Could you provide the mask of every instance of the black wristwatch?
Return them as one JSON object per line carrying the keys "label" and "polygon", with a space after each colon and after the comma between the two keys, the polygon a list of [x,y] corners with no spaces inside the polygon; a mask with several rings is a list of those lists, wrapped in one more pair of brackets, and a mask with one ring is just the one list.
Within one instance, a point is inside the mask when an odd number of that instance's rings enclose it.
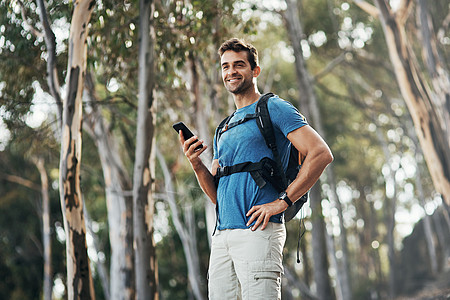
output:
{"label": "black wristwatch", "polygon": [[279,194],[278,199],[285,201],[288,205],[289,207],[292,206],[293,203],[292,202],[287,195],[288,194],[284,191]]}

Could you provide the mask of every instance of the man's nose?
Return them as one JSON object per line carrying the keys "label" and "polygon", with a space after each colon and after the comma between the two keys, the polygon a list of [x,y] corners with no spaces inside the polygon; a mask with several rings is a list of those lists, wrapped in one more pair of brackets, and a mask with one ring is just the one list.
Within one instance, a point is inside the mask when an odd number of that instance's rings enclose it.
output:
{"label": "man's nose", "polygon": [[230,66],[227,71],[227,73],[226,71],[227,75],[232,75],[236,73],[236,69],[232,66]]}

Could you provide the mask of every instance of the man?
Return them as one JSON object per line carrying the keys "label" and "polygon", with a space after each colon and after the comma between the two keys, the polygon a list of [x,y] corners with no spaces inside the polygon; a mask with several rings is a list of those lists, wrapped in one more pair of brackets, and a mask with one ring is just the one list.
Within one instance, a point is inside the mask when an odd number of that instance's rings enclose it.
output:
{"label": "man", "polygon": [[[249,172],[240,172],[221,177],[217,187],[213,178],[219,167],[230,166],[247,161],[258,162],[264,157],[273,157],[271,150],[267,147],[256,123],[257,119],[250,120],[233,127],[222,129],[220,139],[214,141],[214,156],[211,173],[198,157],[207,149],[206,144],[201,150],[194,150],[204,142],[193,137],[185,141],[180,132],[180,141],[202,189],[217,207],[218,215],[217,229],[213,237],[209,269],[209,298],[213,300],[218,299],[281,299],[282,250],[284,246],[286,235],[282,213],[297,199],[307,192],[319,178],[324,169],[333,159],[330,149],[320,136],[308,125],[303,117],[291,104],[274,96],[269,99],[268,106],[282,163],[286,169],[291,142],[305,158],[302,167],[297,177],[281,195],[269,183],[260,189]],[[228,122],[235,122],[243,119],[248,114],[252,114],[261,95],[258,90],[256,80],[262,70],[258,65],[258,54],[254,47],[238,39],[232,39],[223,43],[219,50],[224,87],[232,94],[237,109]]]}

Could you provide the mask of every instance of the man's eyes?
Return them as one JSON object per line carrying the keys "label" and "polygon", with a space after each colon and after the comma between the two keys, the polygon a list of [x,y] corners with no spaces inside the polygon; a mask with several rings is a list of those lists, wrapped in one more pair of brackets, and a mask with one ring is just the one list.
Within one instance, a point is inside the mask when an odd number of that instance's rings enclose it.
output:
{"label": "man's eyes", "polygon": [[[234,66],[236,67],[241,68],[245,68],[243,67],[247,66],[243,63],[239,63]],[[227,65],[226,66],[222,66],[222,70],[226,70],[230,67]]]}

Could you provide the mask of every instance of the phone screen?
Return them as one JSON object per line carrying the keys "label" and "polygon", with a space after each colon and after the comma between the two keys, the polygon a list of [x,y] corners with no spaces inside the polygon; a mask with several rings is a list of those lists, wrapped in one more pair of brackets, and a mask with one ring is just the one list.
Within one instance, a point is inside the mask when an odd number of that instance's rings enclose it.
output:
{"label": "phone screen", "polygon": [[[178,122],[178,123],[173,124],[173,127],[176,132],[179,133],[180,129],[182,131],[184,139],[186,140],[190,138],[194,135],[190,129],[182,122]],[[199,150],[199,149],[203,148],[203,145],[202,145],[195,147],[195,150]],[[197,139],[194,143],[198,141]]]}

